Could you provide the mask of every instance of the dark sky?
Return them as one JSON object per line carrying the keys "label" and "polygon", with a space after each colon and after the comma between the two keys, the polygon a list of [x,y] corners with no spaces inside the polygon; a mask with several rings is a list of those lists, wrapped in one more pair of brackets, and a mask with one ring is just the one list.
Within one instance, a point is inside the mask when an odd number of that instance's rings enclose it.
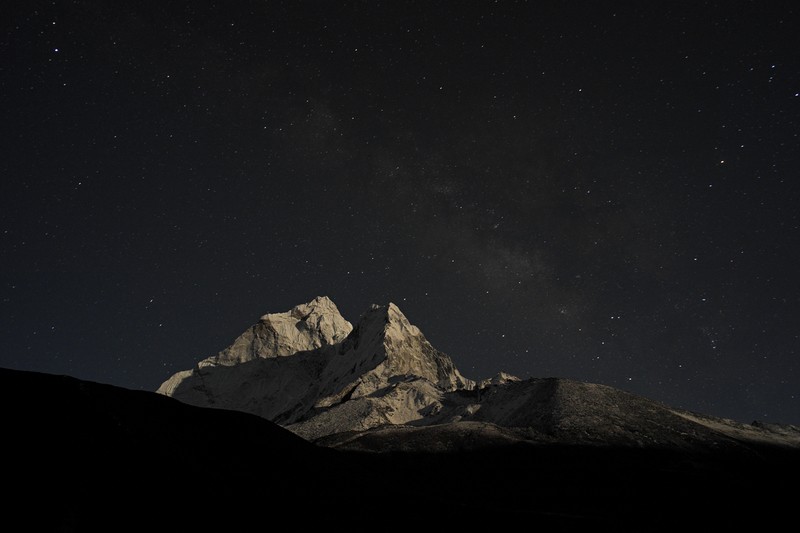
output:
{"label": "dark sky", "polygon": [[265,312],[281,312],[318,295],[329,295],[352,323],[371,304],[393,301],[471,379],[505,370],[523,377],[566,377],[616,386],[669,404],[747,422],[755,419],[800,424],[800,47],[798,10],[789,2],[249,2],[56,0],[4,2],[0,48],[0,173],[0,366],[56,373],[151,391],[170,375],[223,348]]}

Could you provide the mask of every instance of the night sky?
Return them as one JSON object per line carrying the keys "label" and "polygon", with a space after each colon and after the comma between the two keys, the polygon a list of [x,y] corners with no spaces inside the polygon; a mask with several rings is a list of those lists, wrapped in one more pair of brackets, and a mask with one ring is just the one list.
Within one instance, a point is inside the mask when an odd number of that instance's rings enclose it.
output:
{"label": "night sky", "polygon": [[352,323],[372,304],[393,302],[470,378],[488,377],[502,370],[524,377],[564,377],[616,386],[675,406],[722,417],[800,424],[800,18],[790,2],[349,2],[59,1],[3,3],[0,61],[0,366],[61,374],[132,388],[154,390],[171,374],[221,350],[264,313],[285,311],[318,295],[328,295]]}

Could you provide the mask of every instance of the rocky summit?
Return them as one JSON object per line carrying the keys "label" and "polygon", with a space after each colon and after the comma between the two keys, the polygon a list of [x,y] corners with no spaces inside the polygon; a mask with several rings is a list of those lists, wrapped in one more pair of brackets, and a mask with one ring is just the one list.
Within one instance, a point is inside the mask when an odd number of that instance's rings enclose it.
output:
{"label": "rocky summit", "polygon": [[342,449],[378,451],[447,451],[477,449],[502,443],[559,444],[688,450],[694,451],[733,450],[754,454],[761,445],[800,449],[800,431],[797,427],[742,423],[681,410],[608,386],[555,378],[521,379],[502,372],[494,377],[475,381],[464,378],[449,356],[435,349],[394,303],[370,306],[353,328],[328,297],[319,297],[283,313],[266,314],[219,354],[203,359],[193,369],[176,373],[161,385],[158,392],[192,405],[245,411],[278,423],[307,440]]}
{"label": "rocky summit", "polygon": [[278,423],[309,439],[344,431],[360,431],[388,424],[405,424],[439,411],[444,394],[458,390],[475,388],[475,383],[463,377],[448,356],[432,347],[418,328],[411,324],[395,304],[372,305],[353,328],[341,315],[333,302],[324,296],[283,313],[265,315],[218,355],[204,359],[193,369],[174,374],[157,391],[193,405],[232,409],[253,413]]}

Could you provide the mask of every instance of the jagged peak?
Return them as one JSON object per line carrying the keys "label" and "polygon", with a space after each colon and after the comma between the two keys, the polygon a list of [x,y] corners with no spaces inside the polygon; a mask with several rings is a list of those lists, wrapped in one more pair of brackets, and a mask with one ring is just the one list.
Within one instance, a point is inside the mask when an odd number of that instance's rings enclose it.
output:
{"label": "jagged peak", "polygon": [[[326,314],[342,317],[335,303],[328,296],[318,296],[311,300],[311,301],[294,306],[287,314],[293,318],[302,320],[313,314],[317,314],[321,315]],[[260,321],[269,321],[272,317],[279,316],[285,316],[286,313],[268,313],[260,317]]]}
{"label": "jagged peak", "polygon": [[409,321],[396,304],[390,302],[386,305],[372,304],[370,307],[362,316],[358,323],[359,329],[364,332],[370,332],[376,330],[384,332],[386,336],[397,339],[409,336],[417,337],[422,335],[421,331]]}
{"label": "jagged peak", "polygon": [[293,355],[297,353],[339,343],[352,331],[352,325],[342,317],[333,301],[326,296],[318,296],[309,302],[297,305],[287,312],[271,313],[261,316],[259,322],[244,332],[228,347],[215,356],[205,359],[198,364],[201,366],[221,364],[230,365],[246,362],[254,359]]}
{"label": "jagged peak", "polygon": [[518,377],[502,371],[490,378],[483,379],[478,382],[478,388],[483,388],[487,386],[494,385],[501,385],[512,382],[518,382],[523,381]]}
{"label": "jagged peak", "polygon": [[379,354],[385,358],[380,367],[385,376],[415,376],[424,378],[446,390],[452,390],[456,388],[472,388],[475,383],[461,376],[449,356],[435,349],[416,326],[412,325],[396,304],[390,302],[385,305],[373,305],[364,313],[346,342],[342,345],[342,354],[356,349],[365,355]]}

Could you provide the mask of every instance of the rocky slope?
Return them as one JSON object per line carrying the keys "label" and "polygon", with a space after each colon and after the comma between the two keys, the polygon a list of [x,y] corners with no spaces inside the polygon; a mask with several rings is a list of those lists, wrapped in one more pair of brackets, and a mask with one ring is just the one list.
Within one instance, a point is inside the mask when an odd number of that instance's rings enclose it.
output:
{"label": "rocky slope", "polygon": [[[473,388],[475,384],[461,375],[448,356],[432,347],[418,328],[412,325],[394,304],[370,307],[351,331],[330,299],[320,297],[289,312],[266,317],[282,316],[285,323],[294,320],[303,324],[303,335],[292,337],[286,328],[277,330],[272,319],[253,326],[218,356],[202,360],[194,369],[177,373],[163,384],[158,392],[194,405],[233,409],[252,413],[289,427],[299,434],[311,438],[341,431],[363,430],[382,425],[404,423],[419,418],[424,412],[436,410],[443,394],[456,390]],[[313,321],[298,319],[296,310],[312,308],[318,313]],[[309,338],[320,345],[309,349]],[[340,338],[345,329],[350,332],[346,337]],[[324,329],[333,323],[337,328]]]}
{"label": "rocky slope", "polygon": [[304,438],[336,448],[359,450],[469,450],[504,442],[695,450],[751,449],[765,445],[800,449],[800,428],[748,425],[679,410],[608,386],[552,378],[523,380],[504,373],[476,382],[463,377],[448,356],[432,347],[418,328],[410,323],[396,305],[372,306],[352,329],[329,298],[319,297],[286,313],[266,315],[219,355],[202,360],[194,369],[174,374],[157,391],[194,405],[246,411],[278,423]]}
{"label": "rocky slope", "polygon": [[734,452],[750,454],[765,446],[800,450],[800,428],[792,426],[749,424],[684,411],[608,386],[564,379],[548,378],[515,381],[447,394],[441,399],[439,412],[402,425],[388,425],[366,432],[335,433],[318,439],[318,443],[337,448],[367,451],[409,451],[413,449],[461,451],[495,446],[502,442],[541,445],[563,444],[599,447],[620,446],[639,449],[667,449],[691,452]]}

